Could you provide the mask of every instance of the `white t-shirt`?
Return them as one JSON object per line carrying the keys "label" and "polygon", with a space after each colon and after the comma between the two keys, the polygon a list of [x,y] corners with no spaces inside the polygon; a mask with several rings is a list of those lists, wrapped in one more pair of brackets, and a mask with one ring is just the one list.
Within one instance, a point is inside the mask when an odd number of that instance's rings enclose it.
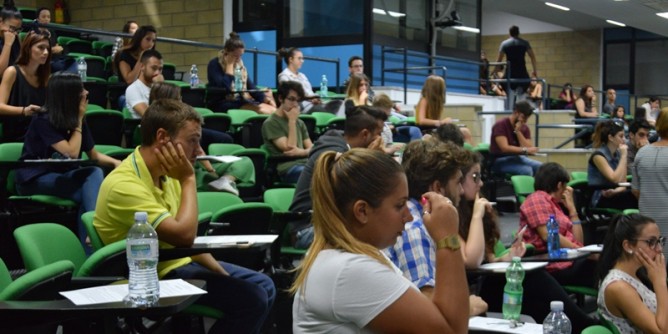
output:
{"label": "white t-shirt", "polygon": [[393,265],[389,267],[368,256],[343,252],[339,250],[324,250],[319,253],[310,270],[304,286],[297,291],[293,305],[293,330],[294,334],[305,333],[367,333],[364,327],[379,314],[404,294],[407,289],[412,288],[419,291],[412,283],[402,276],[401,272]]}
{"label": "white t-shirt", "polygon": [[133,107],[138,104],[145,103],[148,107],[149,101],[150,91],[150,87],[144,84],[141,80],[137,79],[131,84],[126,88],[126,106],[132,114],[133,118],[141,118],[141,115],[135,111]]}

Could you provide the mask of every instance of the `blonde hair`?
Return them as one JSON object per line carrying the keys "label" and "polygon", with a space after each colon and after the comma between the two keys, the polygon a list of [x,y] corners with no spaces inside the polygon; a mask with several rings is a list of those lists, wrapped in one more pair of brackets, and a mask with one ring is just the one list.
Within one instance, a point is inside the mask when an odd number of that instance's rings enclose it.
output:
{"label": "blonde hair", "polygon": [[658,134],[661,138],[662,139],[668,139],[668,107],[663,107],[657,116],[655,126]]}
{"label": "blonde hair", "polygon": [[439,120],[445,105],[445,93],[446,89],[445,82],[443,78],[435,75],[431,75],[427,77],[420,94],[426,103],[426,119]]}
{"label": "blonde hair", "polygon": [[376,107],[384,109],[389,109],[393,108],[394,104],[392,100],[391,100],[389,96],[383,93],[379,93],[381,94],[376,95],[373,100],[373,106]]}
{"label": "blonde hair", "polygon": [[312,221],[314,229],[314,239],[303,261],[297,269],[297,276],[290,290],[294,294],[298,289],[303,287],[310,270],[320,251],[329,248],[340,250],[350,253],[366,255],[387,266],[392,266],[375,246],[359,240],[348,230],[352,220],[352,206],[357,200],[362,200],[368,203],[371,207],[376,208],[380,206],[384,198],[388,196],[397,185],[398,180],[395,176],[403,172],[402,167],[389,156],[377,150],[357,148],[342,154],[332,151],[323,153],[316,163],[311,188],[311,192],[313,199],[313,212]]}
{"label": "blonde hair", "polygon": [[[346,92],[346,98],[352,100],[358,106],[358,101],[360,97],[359,91],[359,87],[363,80],[369,83],[369,79],[365,74],[361,73],[355,73],[350,76],[350,80]],[[369,103],[366,101],[364,101],[364,105],[367,105]]]}

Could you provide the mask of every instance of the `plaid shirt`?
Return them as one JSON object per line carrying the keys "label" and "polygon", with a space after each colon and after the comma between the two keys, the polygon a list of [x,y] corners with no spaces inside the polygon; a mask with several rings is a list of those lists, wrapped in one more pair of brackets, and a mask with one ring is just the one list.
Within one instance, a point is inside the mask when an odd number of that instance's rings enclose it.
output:
{"label": "plaid shirt", "polygon": [[[556,219],[559,224],[559,233],[565,238],[577,245],[582,246],[580,242],[576,240],[572,232],[573,228],[573,224],[569,217],[563,212],[556,199],[549,194],[543,191],[536,191],[527,197],[525,201],[520,208],[520,229],[527,225],[529,226],[523,235],[524,242],[533,244],[538,252],[545,252],[547,249],[546,241],[541,238],[537,231],[538,227],[546,225],[548,219],[550,214],[554,214]],[[553,262],[548,265],[547,269],[552,271],[567,268],[571,266],[573,262]]]}
{"label": "plaid shirt", "polygon": [[422,216],[423,209],[417,200],[411,198],[407,204],[410,212],[413,217],[413,221],[405,224],[405,229],[397,240],[395,245],[384,250],[389,259],[394,263],[413,284],[419,288],[426,286],[435,286],[435,245],[432,239],[429,235],[423,223]]}

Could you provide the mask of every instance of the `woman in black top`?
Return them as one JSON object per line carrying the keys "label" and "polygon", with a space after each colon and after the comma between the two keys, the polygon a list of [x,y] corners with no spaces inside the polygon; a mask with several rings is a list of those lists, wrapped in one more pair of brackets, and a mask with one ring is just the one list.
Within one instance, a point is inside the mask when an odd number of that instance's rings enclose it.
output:
{"label": "woman in black top", "polygon": [[157,33],[156,29],[153,26],[147,25],[145,26],[141,26],[134,34],[129,45],[123,48],[115,57],[114,61],[116,72],[119,78],[119,81],[129,85],[136,80],[140,72],[141,64],[138,60],[139,60],[143,51],[155,48]]}

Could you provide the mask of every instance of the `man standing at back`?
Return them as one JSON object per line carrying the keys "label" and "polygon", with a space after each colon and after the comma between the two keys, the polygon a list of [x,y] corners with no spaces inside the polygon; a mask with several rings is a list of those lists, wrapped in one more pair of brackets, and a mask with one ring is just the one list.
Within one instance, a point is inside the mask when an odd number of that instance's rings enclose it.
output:
{"label": "man standing at back", "polygon": [[[134,221],[134,213],[140,211],[147,212],[149,222],[157,232],[161,248],[191,247],[197,234],[198,214],[195,176],[193,166],[196,158],[202,151],[200,144],[202,118],[193,108],[179,101],[163,99],[152,103],[146,110],[141,122],[142,144],[105,178],[100,189],[94,220],[94,225],[104,243],[108,244],[125,238]],[[214,324],[209,333],[258,333],[274,302],[276,292],[272,280],[263,274],[228,263],[216,261],[210,253],[183,258],[158,262],[158,274],[161,279],[197,279],[206,280],[208,293],[199,298],[197,303],[221,310],[225,315]]]}
{"label": "man standing at back", "polygon": [[336,130],[328,131],[319,138],[311,149],[308,160],[296,186],[294,198],[289,209],[292,212],[306,213],[305,218],[289,223],[289,229],[295,248],[307,249],[313,240],[313,229],[308,212],[312,209],[312,201],[310,193],[313,171],[318,158],[323,153],[328,151],[345,152],[353,148],[368,148],[382,150],[383,143],[380,135],[387,117],[385,112],[373,107],[360,106],[347,112],[343,133]]}
{"label": "man standing at back", "polygon": [[[510,64],[510,68],[506,70],[506,77],[510,79],[529,79],[530,77],[526,67],[525,56],[527,52],[531,60],[533,70],[532,75],[537,77],[536,59],[529,42],[523,39],[519,38],[519,28],[516,26],[512,26],[509,30],[510,38],[504,41],[500,45],[497,62],[502,62],[505,55]],[[511,82],[511,89],[516,90],[518,95],[524,94],[530,83],[528,80],[526,82],[518,83]],[[517,87],[521,87],[521,91],[517,91]]]}

